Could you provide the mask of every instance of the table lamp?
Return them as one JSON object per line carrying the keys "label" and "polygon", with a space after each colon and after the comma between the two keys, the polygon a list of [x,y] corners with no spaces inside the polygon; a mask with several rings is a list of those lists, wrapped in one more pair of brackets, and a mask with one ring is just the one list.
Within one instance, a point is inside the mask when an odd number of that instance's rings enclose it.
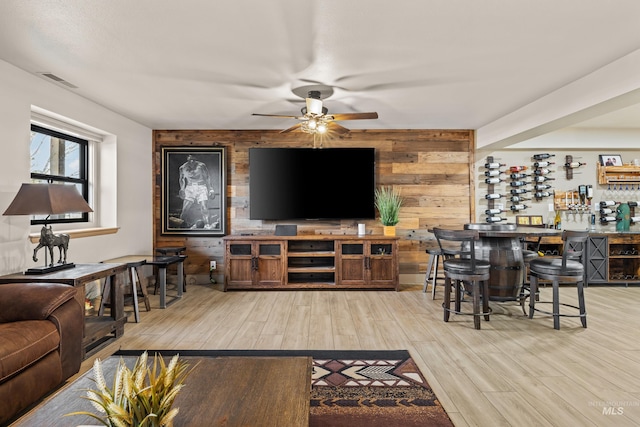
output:
{"label": "table lamp", "polygon": [[[39,243],[34,250],[33,260],[37,262],[37,253],[40,248],[45,247],[49,250],[45,252],[45,266],[27,269],[24,274],[43,274],[74,267],[75,264],[66,262],[69,239],[69,234],[54,234],[50,226],[47,226],[47,221],[50,215],[70,213],[84,213],[93,211],[74,185],[43,183],[34,184],[24,183],[3,215],[47,215],[42,229]],[[54,247],[58,247],[60,257],[57,263],[54,263]],[[51,258],[49,263],[47,255]]]}

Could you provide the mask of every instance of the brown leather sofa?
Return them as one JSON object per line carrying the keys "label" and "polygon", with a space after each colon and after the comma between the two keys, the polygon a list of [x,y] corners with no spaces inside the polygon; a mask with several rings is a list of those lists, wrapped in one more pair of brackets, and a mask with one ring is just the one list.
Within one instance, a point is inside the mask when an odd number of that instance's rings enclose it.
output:
{"label": "brown leather sofa", "polygon": [[67,285],[47,283],[0,284],[0,426],[4,424],[57,387],[67,379],[79,371],[82,358],[83,319],[84,313],[81,304],[75,299],[76,288]]}

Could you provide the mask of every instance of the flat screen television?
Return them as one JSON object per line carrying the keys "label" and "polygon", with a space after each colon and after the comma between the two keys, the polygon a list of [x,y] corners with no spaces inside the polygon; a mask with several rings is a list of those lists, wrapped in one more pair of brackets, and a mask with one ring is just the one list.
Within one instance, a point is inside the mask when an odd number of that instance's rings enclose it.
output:
{"label": "flat screen television", "polygon": [[249,187],[250,219],[256,220],[367,219],[375,219],[375,148],[249,148]]}

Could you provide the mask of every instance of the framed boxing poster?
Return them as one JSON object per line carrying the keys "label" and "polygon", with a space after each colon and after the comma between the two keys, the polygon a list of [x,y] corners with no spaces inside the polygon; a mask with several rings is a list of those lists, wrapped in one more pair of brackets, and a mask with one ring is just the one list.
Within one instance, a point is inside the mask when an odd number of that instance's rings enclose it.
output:
{"label": "framed boxing poster", "polygon": [[226,160],[224,147],[163,147],[161,151],[162,186],[161,193],[161,212],[162,234],[172,234],[214,236],[222,236],[226,234]]}

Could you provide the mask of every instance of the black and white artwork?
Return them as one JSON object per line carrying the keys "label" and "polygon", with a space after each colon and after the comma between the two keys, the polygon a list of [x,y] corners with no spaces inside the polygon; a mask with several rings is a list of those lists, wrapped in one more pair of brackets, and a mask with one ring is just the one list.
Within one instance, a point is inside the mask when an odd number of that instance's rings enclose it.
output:
{"label": "black and white artwork", "polygon": [[226,168],[225,149],[221,147],[162,147],[162,213],[162,234],[185,234],[215,236],[225,236],[226,224]]}

